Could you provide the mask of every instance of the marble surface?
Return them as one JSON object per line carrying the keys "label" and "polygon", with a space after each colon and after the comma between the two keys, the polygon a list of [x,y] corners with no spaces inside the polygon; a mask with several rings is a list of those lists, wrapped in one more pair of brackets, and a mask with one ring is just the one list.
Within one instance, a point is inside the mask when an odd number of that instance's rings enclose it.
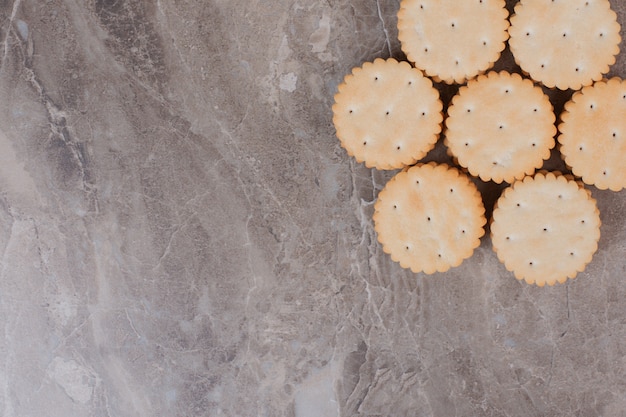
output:
{"label": "marble surface", "polygon": [[[446,273],[427,276],[402,270],[377,245],[371,217],[375,198],[391,174],[367,169],[346,156],[334,134],[330,110],[337,85],[351,68],[376,57],[403,59],[395,27],[399,0],[276,0],[272,1],[182,0],[12,0],[0,2],[0,335],[0,415],[6,417],[51,416],[626,416],[626,191],[616,193],[590,188],[599,205],[603,223],[599,249],[588,268],[573,281],[548,289],[521,284],[498,262],[487,237],[471,259]],[[480,183],[489,213],[502,187]],[[626,76],[626,44],[621,53],[610,75]],[[610,0],[625,28],[626,3]],[[496,68],[515,70],[508,51]],[[445,161],[445,151],[440,144],[427,159]],[[571,93],[551,93],[558,110]],[[546,167],[563,168],[556,153]],[[441,87],[447,101],[457,87]]]}

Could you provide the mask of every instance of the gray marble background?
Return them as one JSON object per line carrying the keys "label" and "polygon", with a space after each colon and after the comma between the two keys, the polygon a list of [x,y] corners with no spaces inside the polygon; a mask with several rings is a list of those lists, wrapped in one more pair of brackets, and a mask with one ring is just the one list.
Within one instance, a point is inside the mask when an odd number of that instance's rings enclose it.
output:
{"label": "gray marble background", "polygon": [[[626,416],[626,192],[592,191],[602,213],[602,237],[591,265],[573,281],[547,289],[519,283],[497,260],[487,236],[472,258],[448,273],[429,276],[404,271],[387,257],[376,242],[371,217],[376,196],[391,174],[364,168],[346,156],[334,134],[330,109],[338,83],[352,68],[377,57],[402,59],[395,22],[400,0],[251,0],[0,0],[0,415],[6,417],[59,416]],[[502,187],[480,184],[489,212]],[[626,51],[618,57],[610,75],[626,76]],[[626,3],[610,0],[625,28]],[[550,93],[558,111],[571,93]],[[445,162],[445,151],[440,144],[427,158]],[[496,68],[516,69],[508,51]],[[457,87],[442,87],[442,96],[448,101]],[[563,167],[556,153],[546,166]]]}

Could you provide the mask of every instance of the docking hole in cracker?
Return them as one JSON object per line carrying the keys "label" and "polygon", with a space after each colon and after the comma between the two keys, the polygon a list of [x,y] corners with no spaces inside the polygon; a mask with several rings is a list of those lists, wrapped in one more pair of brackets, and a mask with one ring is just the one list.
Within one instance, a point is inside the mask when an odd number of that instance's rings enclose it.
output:
{"label": "docking hole in cracker", "polygon": [[488,70],[498,60],[508,38],[508,14],[504,0],[402,0],[398,14],[398,37],[408,60],[438,82],[453,83],[462,83]]}
{"label": "docking hole in cracker", "polygon": [[626,187],[626,81],[616,78],[610,80],[598,82],[575,93],[570,101],[566,103],[559,127],[560,134],[558,138],[561,154],[565,162],[575,175],[582,178],[583,182],[604,190],[620,191]]}
{"label": "docking hole in cracker", "polygon": [[529,176],[507,188],[498,200],[494,209],[491,224],[491,236],[493,249],[508,271],[512,271],[517,279],[540,286],[562,283],[583,271],[596,251],[600,234],[600,218],[597,206],[589,191],[576,181],[558,173],[539,172],[533,177]]}
{"label": "docking hole in cracker", "polygon": [[609,0],[521,0],[515,7],[515,13],[511,18],[509,46],[516,62],[533,79],[551,88],[555,87],[562,90],[571,89],[577,90],[601,79],[615,62],[621,40],[620,29],[616,14],[611,8]]}
{"label": "docking hole in cracker", "polygon": [[336,134],[347,153],[370,168],[375,168],[383,170],[396,169],[413,164],[426,155],[434,146],[441,131],[443,116],[442,111],[443,105],[438,92],[433,86],[432,81],[423,75],[421,71],[412,67],[408,62],[399,62],[392,58],[385,60],[380,58],[353,69],[339,86],[332,109]]}
{"label": "docking hole in cracker", "polygon": [[449,152],[461,166],[467,169],[473,176],[480,177],[483,181],[506,182],[510,183],[532,174],[550,157],[550,150],[554,147],[556,130],[554,123],[556,118],[551,103],[540,87],[534,85],[531,80],[522,78],[519,74],[510,74],[506,72],[491,72],[468,82],[467,86],[462,86],[452,101],[445,124],[445,142]]}
{"label": "docking hole in cracker", "polygon": [[472,255],[474,249],[480,245],[480,239],[484,234],[485,212],[480,193],[468,177],[457,169],[444,164],[431,163],[425,164],[417,164],[398,173],[389,181],[381,191],[375,204],[374,222],[378,240],[382,245],[383,251],[404,268],[409,268],[414,272],[423,272],[427,274],[445,271],[460,264]]}

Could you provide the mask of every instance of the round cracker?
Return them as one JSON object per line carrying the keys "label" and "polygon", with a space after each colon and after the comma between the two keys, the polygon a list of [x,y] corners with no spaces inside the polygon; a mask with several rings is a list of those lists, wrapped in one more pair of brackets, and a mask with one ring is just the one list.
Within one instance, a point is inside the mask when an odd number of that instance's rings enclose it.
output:
{"label": "round cracker", "polygon": [[448,117],[446,121],[445,142],[451,155],[474,176],[480,177],[483,181],[506,182],[510,183],[532,173],[543,165],[544,160],[550,158],[550,150],[555,144],[554,137],[556,130],[554,123],[556,118],[551,103],[540,87],[535,86],[531,80],[524,79],[518,74],[510,74],[506,72],[491,72],[468,82],[467,86],[461,87],[448,110]]}
{"label": "round cracker", "polygon": [[413,164],[434,147],[441,129],[443,118],[442,110],[443,105],[439,97],[439,93],[433,86],[432,81],[425,77],[422,72],[412,67],[406,62],[399,62],[392,58],[385,60],[379,58],[354,69],[339,86],[333,107],[333,120],[337,136],[348,153],[359,162],[364,162],[366,166],[381,169],[396,169]]}
{"label": "round cracker", "polygon": [[617,77],[607,81],[598,82],[575,93],[570,101],[566,103],[559,127],[560,134],[558,138],[562,157],[575,175],[582,178],[583,182],[604,190],[619,191],[626,187],[626,82]]}
{"label": "round cracker", "polygon": [[474,249],[480,245],[480,237],[484,235],[485,211],[480,194],[476,187],[465,174],[444,164],[438,165],[432,162],[427,164],[419,164],[404,170],[395,175],[381,191],[375,204],[374,222],[376,231],[384,252],[388,254],[404,268],[409,268],[414,272],[424,272],[428,274],[445,271],[452,267],[457,266],[472,255]]}
{"label": "round cracker", "polygon": [[515,60],[530,77],[551,88],[566,89],[579,89],[601,79],[615,62],[615,56],[619,53],[620,29],[616,14],[611,8],[609,0],[522,0],[515,6],[515,13],[511,18],[509,45]]}
{"label": "round cracker", "polygon": [[509,25],[508,16],[504,0],[402,0],[398,14],[398,37],[401,43],[401,47],[411,62],[437,81],[442,81],[449,84],[462,83],[488,70],[498,60],[508,38],[507,29]]}
{"label": "round cracker", "polygon": [[583,271],[597,249],[597,245],[600,235],[600,218],[597,206],[589,191],[585,189],[577,182],[557,173],[538,173],[533,177],[527,177],[522,181],[518,181],[505,190],[497,202],[492,216],[491,235],[493,249],[508,270],[513,272],[517,279],[540,286],[562,283]]}

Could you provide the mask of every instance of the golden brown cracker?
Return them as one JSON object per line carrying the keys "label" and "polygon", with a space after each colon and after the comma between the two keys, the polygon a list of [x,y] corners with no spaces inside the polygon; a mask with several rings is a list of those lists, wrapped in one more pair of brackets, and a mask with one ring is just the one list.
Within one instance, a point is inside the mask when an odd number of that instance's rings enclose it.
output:
{"label": "golden brown cracker", "polygon": [[540,286],[562,283],[583,271],[596,251],[600,233],[600,220],[598,208],[590,193],[577,182],[557,173],[538,172],[534,177],[529,176],[507,188],[497,202],[492,215],[491,234],[493,249],[508,270],[513,272],[517,279]]}
{"label": "golden brown cracker", "polygon": [[348,153],[359,162],[363,162],[366,166],[381,169],[395,169],[410,165],[422,158],[434,147],[439,135],[443,118],[441,100],[431,81],[407,62],[399,62],[392,58],[385,60],[379,58],[354,69],[339,86],[333,107],[333,119],[337,136]]}
{"label": "golden brown cracker", "polygon": [[475,248],[480,245],[480,237],[484,235],[485,212],[481,197],[476,187],[465,174],[444,164],[431,163],[419,164],[399,172],[385,186],[379,194],[375,205],[374,222],[379,241],[382,245],[384,252],[390,254],[392,259],[402,266],[416,272],[422,271],[428,274],[445,271],[452,267],[460,265],[463,260],[471,256]]}
{"label": "golden brown cracker", "polygon": [[471,173],[485,181],[491,180],[497,183],[514,181],[532,173],[543,165],[544,160],[550,158],[550,149],[554,147],[555,117],[551,103],[540,87],[534,86],[531,80],[524,79],[519,75],[506,72],[491,72],[467,83],[453,99],[448,111],[444,142],[448,147],[449,153],[456,158],[457,162]]}
{"label": "golden brown cracker", "polygon": [[516,62],[533,79],[539,81],[548,87],[562,89],[579,89],[602,79],[603,75],[609,72],[609,67],[615,63],[615,57],[619,52],[620,38],[620,25],[617,20],[617,15],[611,8],[609,0],[521,0],[515,7],[515,13],[511,18],[509,45]]}
{"label": "golden brown cracker", "polygon": [[398,37],[401,43],[401,47],[411,62],[437,81],[442,81],[449,84],[462,83],[488,70],[498,60],[508,38],[508,14],[504,0],[402,0],[398,14]]}
{"label": "golden brown cracker", "polygon": [[618,78],[612,78],[611,80],[598,82],[575,93],[570,101],[566,103],[559,127],[560,134],[558,139],[562,156],[575,175],[582,178],[583,182],[593,185],[600,189],[619,191],[626,187],[626,82]]}

